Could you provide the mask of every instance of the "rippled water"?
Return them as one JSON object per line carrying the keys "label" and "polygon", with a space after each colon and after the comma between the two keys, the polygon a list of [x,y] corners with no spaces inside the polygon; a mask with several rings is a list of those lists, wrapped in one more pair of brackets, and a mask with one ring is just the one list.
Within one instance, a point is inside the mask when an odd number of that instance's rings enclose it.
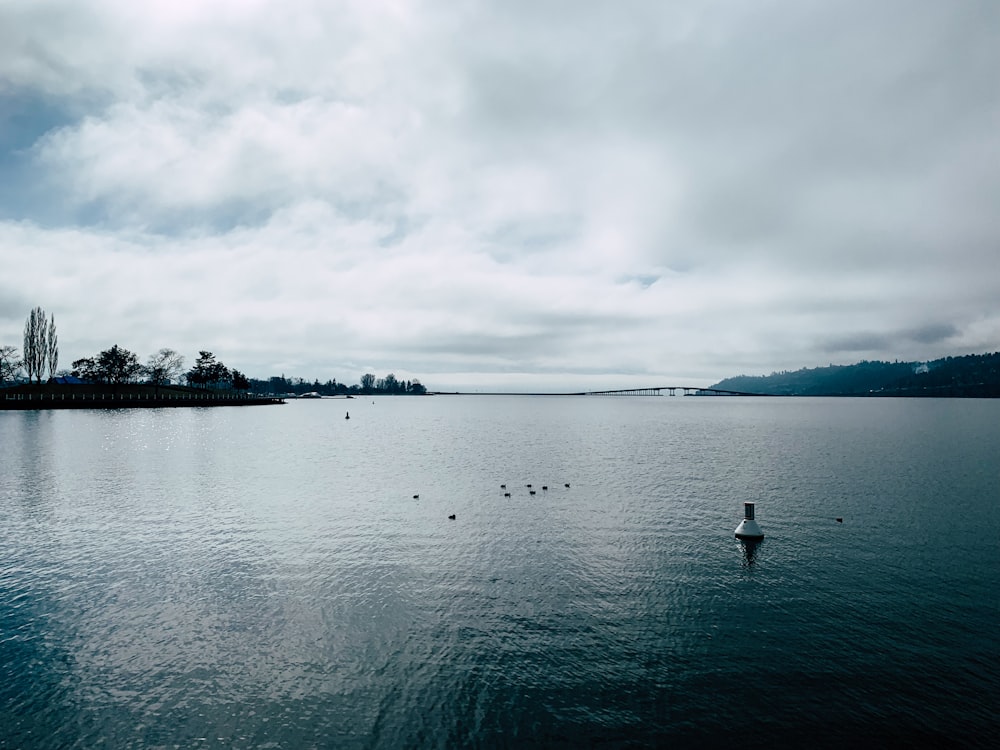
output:
{"label": "rippled water", "polygon": [[[181,747],[339,748],[843,746],[844,741],[990,747],[998,731],[1000,588],[1000,401],[966,400],[466,397],[300,401],[277,407],[0,413],[0,748]],[[752,552],[732,537],[745,500],[754,500],[767,539]]]}

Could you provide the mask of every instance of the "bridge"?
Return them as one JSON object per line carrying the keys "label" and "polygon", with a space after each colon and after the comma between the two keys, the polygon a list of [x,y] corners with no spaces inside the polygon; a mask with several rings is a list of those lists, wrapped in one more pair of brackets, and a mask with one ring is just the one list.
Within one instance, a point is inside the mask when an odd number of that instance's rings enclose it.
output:
{"label": "bridge", "polygon": [[685,386],[661,386],[657,387],[638,388],[583,392],[575,395],[614,396],[663,396],[665,391],[669,396],[675,396],[679,390],[684,396],[693,395],[722,396],[756,396],[760,394],[721,389]]}
{"label": "bridge", "polygon": [[[766,396],[771,394],[753,393],[707,387],[687,386],[659,386],[651,387],[593,391],[571,392],[505,392],[475,391],[480,395],[552,396],[662,396],[666,394],[670,396],[676,396],[679,391],[685,396]],[[468,395],[469,392],[428,391],[427,395]]]}

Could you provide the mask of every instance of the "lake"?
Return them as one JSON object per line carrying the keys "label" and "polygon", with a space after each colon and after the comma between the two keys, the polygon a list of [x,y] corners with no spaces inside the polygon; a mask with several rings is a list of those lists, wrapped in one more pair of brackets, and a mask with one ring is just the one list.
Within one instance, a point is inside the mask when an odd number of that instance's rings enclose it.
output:
{"label": "lake", "polygon": [[[879,746],[987,747],[997,740],[1000,685],[1000,400],[636,397],[437,396],[307,400],[258,407],[0,412],[0,748],[444,748],[839,747],[848,742]],[[750,500],[766,539],[749,548],[732,534]]]}

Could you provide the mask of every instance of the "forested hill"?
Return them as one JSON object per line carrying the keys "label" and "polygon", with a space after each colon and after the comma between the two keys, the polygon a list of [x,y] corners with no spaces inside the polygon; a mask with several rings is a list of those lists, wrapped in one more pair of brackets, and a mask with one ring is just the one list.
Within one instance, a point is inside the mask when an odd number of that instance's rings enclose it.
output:
{"label": "forested hill", "polygon": [[724,379],[711,388],[769,395],[828,396],[937,396],[960,397],[1000,397],[1000,351],[990,354],[951,357],[927,362],[897,362],[865,361],[852,365],[823,367],[773,373],[767,376],[740,376]]}

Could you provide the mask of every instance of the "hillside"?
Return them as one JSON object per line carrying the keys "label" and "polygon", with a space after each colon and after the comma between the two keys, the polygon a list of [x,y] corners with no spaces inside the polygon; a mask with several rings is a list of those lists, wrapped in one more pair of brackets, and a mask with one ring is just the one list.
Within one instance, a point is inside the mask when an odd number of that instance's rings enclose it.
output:
{"label": "hillside", "polygon": [[768,395],[807,396],[892,396],[1000,397],[1000,351],[989,354],[950,357],[927,362],[898,362],[864,361],[851,365],[838,365],[773,373],[767,376],[738,376],[725,379],[711,387],[720,389]]}

